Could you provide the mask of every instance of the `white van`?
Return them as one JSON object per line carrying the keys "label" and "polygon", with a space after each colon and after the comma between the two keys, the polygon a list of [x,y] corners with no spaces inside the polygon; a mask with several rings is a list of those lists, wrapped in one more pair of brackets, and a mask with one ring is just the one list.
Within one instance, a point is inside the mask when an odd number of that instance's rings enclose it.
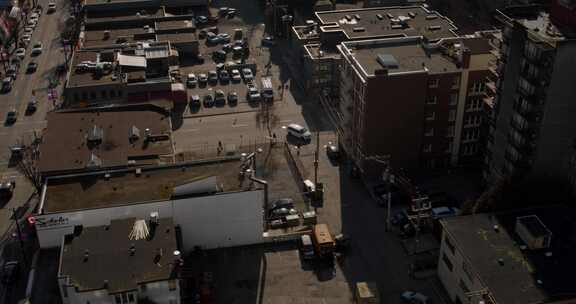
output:
{"label": "white van", "polygon": [[296,124],[290,124],[286,127],[287,129],[288,134],[300,139],[305,140],[310,140],[311,138],[311,133],[304,127],[300,125]]}

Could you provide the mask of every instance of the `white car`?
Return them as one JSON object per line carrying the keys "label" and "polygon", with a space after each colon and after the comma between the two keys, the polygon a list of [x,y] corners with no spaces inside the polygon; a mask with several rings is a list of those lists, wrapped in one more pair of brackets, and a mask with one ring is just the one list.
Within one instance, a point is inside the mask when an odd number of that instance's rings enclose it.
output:
{"label": "white car", "polygon": [[20,59],[23,59],[25,57],[26,51],[24,48],[18,48],[15,53],[16,57]]}
{"label": "white car", "polygon": [[237,82],[241,81],[241,75],[239,71],[240,70],[234,69],[231,71],[232,79],[233,81]]}
{"label": "white car", "polygon": [[242,68],[242,73],[245,81],[248,82],[252,81],[254,77],[253,78],[252,70],[248,68],[244,68],[243,70]]}
{"label": "white car", "polygon": [[311,140],[311,133],[304,127],[300,125],[296,124],[289,124],[286,128],[289,135],[293,136],[299,139],[306,140]]}
{"label": "white car", "polygon": [[198,81],[196,75],[192,73],[191,73],[187,75],[187,82],[186,82],[188,87],[194,87],[196,86]]}
{"label": "white car", "polygon": [[204,73],[202,73],[198,75],[198,81],[201,83],[206,83],[208,80],[208,78],[206,74]]}
{"label": "white car", "polygon": [[43,47],[43,46],[41,42],[36,42],[38,43],[35,43],[31,52],[32,55],[40,55],[42,53]]}
{"label": "white car", "polygon": [[28,26],[32,27],[36,27],[38,20],[38,19],[31,18],[33,19],[29,19],[27,23]]}
{"label": "white car", "polygon": [[22,41],[26,43],[27,45],[31,40],[31,34],[25,34],[23,35],[22,36]]}
{"label": "white car", "polygon": [[258,89],[254,84],[251,83],[247,85],[247,98],[248,100],[253,102],[258,101],[260,101],[261,97],[261,95]]}
{"label": "white car", "polygon": [[56,11],[56,4],[55,2],[51,2],[48,4],[48,8],[47,13],[52,13]]}

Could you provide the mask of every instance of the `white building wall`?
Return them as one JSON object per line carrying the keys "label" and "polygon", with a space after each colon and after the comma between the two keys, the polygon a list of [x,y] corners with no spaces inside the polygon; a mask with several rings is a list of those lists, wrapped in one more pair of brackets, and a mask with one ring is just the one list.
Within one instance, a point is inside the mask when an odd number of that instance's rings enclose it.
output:
{"label": "white building wall", "polygon": [[241,192],[179,200],[174,206],[174,221],[180,225],[183,238],[184,252],[192,250],[194,246],[200,246],[206,248],[230,247],[258,243],[262,241],[263,229],[263,191],[252,191],[250,192]]}
{"label": "white building wall", "polygon": [[36,215],[36,228],[41,248],[59,247],[63,236],[72,233],[75,225],[81,225],[85,227],[108,225],[111,220],[133,217],[147,219],[151,212],[158,211],[161,218],[172,217],[176,225],[180,226],[183,238],[183,248],[185,252],[198,245],[204,248],[211,248],[237,246],[258,243],[262,241],[263,227],[263,190],[257,190],[219,194],[210,196],[111,207],[41,215]]}
{"label": "white building wall", "polygon": [[[465,261],[454,240],[450,239],[449,241],[454,247],[454,251],[452,251],[446,240],[449,236],[444,232],[442,238],[438,264],[438,275],[441,281],[449,295],[452,301],[456,301],[457,297],[463,303],[467,303],[474,304],[478,303],[479,298],[469,298],[465,293],[483,290],[483,285],[477,276],[472,265]],[[444,261],[444,254],[452,265],[452,269],[450,269]],[[464,290],[461,284],[461,280],[466,287],[467,287],[469,291]]]}

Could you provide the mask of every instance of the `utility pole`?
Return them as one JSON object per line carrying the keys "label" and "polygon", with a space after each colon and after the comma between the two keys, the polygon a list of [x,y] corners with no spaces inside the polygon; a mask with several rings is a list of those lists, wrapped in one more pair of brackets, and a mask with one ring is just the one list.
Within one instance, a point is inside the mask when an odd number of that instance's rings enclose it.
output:
{"label": "utility pole", "polygon": [[318,173],[319,153],[319,138],[320,134],[319,130],[316,134],[316,144],[314,158],[314,184],[316,188],[318,184]]}
{"label": "utility pole", "polygon": [[21,254],[23,258],[24,264],[25,262],[26,267],[28,267],[28,260],[26,256],[24,244],[24,242],[22,238],[22,234],[19,222],[14,208],[12,208],[12,216],[15,222],[17,229],[17,238],[18,236],[21,252]]}

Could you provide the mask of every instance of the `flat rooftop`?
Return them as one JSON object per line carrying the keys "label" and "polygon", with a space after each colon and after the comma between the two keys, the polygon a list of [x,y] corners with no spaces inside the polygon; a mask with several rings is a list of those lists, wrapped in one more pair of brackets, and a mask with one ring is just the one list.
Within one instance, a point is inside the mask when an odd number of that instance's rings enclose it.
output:
{"label": "flat rooftop", "polygon": [[[422,44],[422,40],[417,37],[408,37],[410,38],[387,39],[353,42],[346,42],[340,47],[345,52],[351,52],[353,57],[358,65],[364,70],[367,75],[374,75],[376,70],[387,69],[389,74],[422,71],[426,68],[431,73],[446,73],[460,70],[454,60],[439,51],[434,51],[426,50]],[[391,65],[384,66],[378,62],[378,56],[383,56],[390,60]]]}
{"label": "flat rooftop", "polygon": [[190,29],[194,28],[194,25],[191,20],[168,20],[166,21],[157,21],[155,24],[156,29],[159,30],[169,30],[186,29]]}
{"label": "flat rooftop", "polygon": [[[157,164],[161,156],[172,154],[170,117],[160,111],[127,109],[111,111],[51,112],[47,114],[47,125],[40,148],[40,158],[38,164],[39,172],[58,172],[100,168],[106,168],[127,166],[130,159],[140,163]],[[145,129],[150,129],[151,134],[155,136],[163,135],[167,137],[162,140],[145,140]],[[100,139],[93,141],[89,139],[96,130]],[[130,132],[138,132],[138,136]]]}
{"label": "flat rooftop", "polygon": [[565,27],[559,27],[551,21],[550,14],[544,11],[540,7],[532,5],[533,6],[515,6],[496,11],[496,18],[505,23],[512,25],[516,23],[521,25],[528,31],[530,38],[552,44],[567,39],[576,37],[576,30]]}
{"label": "flat rooftop", "polygon": [[[231,192],[251,189],[251,183],[247,179],[239,180],[239,174],[241,161],[235,158],[230,160],[220,159],[202,161],[192,164],[188,164],[160,167],[143,168],[140,175],[136,174],[135,169],[127,170],[120,170],[107,177],[102,173],[85,174],[80,176],[51,178],[47,180],[45,200],[43,204],[43,213],[49,213],[94,208],[101,208],[113,206],[153,201],[161,201],[173,198],[177,187],[199,182],[214,183],[220,192]],[[209,191],[197,195],[213,195]]]}
{"label": "flat rooftop", "polygon": [[113,11],[99,12],[88,12],[87,24],[89,25],[93,23],[115,21],[121,21],[137,19],[148,18],[152,18],[152,19],[166,16],[163,6],[158,8],[150,8],[128,9],[117,10]]}
{"label": "flat rooftop", "polygon": [[[155,33],[153,27],[150,27],[150,30],[146,30],[142,27],[135,27],[129,28],[107,30],[88,30],[84,32],[84,41],[83,48],[102,48],[129,43],[133,43],[141,40],[143,41],[155,38]],[[141,37],[137,39],[138,35],[143,36],[149,35],[145,38]]]}
{"label": "flat rooftop", "polygon": [[431,11],[421,6],[408,6],[404,7],[386,7],[358,9],[328,11],[315,13],[324,31],[333,31],[340,30],[344,31],[349,40],[372,39],[380,37],[415,36],[423,36],[432,41],[450,37],[456,37],[456,27],[451,20],[435,11]]}
{"label": "flat rooftop", "polygon": [[94,86],[101,85],[119,84],[122,81],[120,77],[114,77],[114,73],[104,74],[99,74],[92,71],[78,71],[74,68],[79,64],[87,61],[95,63],[98,61],[107,61],[112,62],[115,60],[104,60],[101,56],[102,53],[97,51],[79,51],[74,53],[74,56],[72,62],[72,67],[68,81],[66,85],[68,87]]}
{"label": "flat rooftop", "polygon": [[165,218],[159,219],[158,224],[154,226],[146,222],[149,232],[149,237],[142,239],[129,238],[137,218],[130,218],[119,220],[112,220],[109,226],[84,227],[78,236],[68,236],[61,250],[61,263],[59,271],[59,277],[69,277],[72,285],[80,291],[106,289],[110,294],[136,290],[141,283],[169,280],[175,278],[173,274],[176,267],[173,253],[177,248],[175,228],[172,218]]}
{"label": "flat rooftop", "polygon": [[[441,221],[444,228],[456,243],[458,248],[470,263],[497,303],[523,304],[530,303],[544,303],[547,297],[544,291],[536,285],[533,268],[509,233],[503,229],[496,231],[493,226],[500,223],[489,214],[475,214],[477,215],[450,217]],[[498,263],[501,258],[504,263]]]}
{"label": "flat rooftop", "polygon": [[336,51],[328,48],[324,48],[321,44],[305,44],[304,47],[311,57],[311,58],[315,59],[324,58],[337,58],[341,55]]}

